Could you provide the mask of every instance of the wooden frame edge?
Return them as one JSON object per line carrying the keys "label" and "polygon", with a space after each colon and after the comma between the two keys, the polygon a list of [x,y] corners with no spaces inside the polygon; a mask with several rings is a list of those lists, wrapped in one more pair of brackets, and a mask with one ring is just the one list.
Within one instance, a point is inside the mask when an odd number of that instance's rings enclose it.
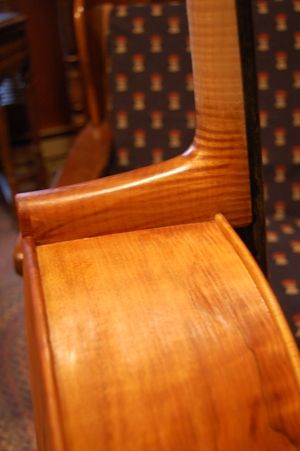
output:
{"label": "wooden frame edge", "polygon": [[277,326],[281,337],[286,346],[287,353],[291,363],[300,391],[300,361],[298,348],[278,302],[271,288],[250,252],[233,230],[228,222],[222,214],[217,214],[215,217],[215,221],[225,237],[234,249],[244,265],[251,277],[261,295]]}
{"label": "wooden frame edge", "polygon": [[[44,395],[44,400],[45,414],[49,424],[42,425],[42,430],[40,435],[37,427],[37,440],[39,445],[39,440],[46,440],[44,449],[48,451],[65,451],[66,447],[64,441],[63,433],[61,427],[62,423],[59,409],[57,387],[55,379],[53,356],[51,350],[51,343],[47,321],[47,316],[45,310],[45,304],[41,280],[39,271],[35,246],[32,239],[28,238],[23,240],[23,248],[26,262],[25,267],[25,272],[27,276],[25,279],[26,288],[30,294],[30,303],[25,299],[27,339],[30,344],[31,333],[36,340],[34,344],[29,346],[30,376],[32,380],[34,377],[33,362],[39,366],[40,376],[43,382],[35,381],[34,386],[38,386],[45,390]],[[35,416],[38,416],[38,399],[42,394],[32,392],[34,412]],[[34,346],[40,348],[38,354],[41,359],[37,362],[32,354]],[[49,438],[44,432],[45,425],[49,431]],[[38,425],[40,421],[39,417],[34,424]]]}

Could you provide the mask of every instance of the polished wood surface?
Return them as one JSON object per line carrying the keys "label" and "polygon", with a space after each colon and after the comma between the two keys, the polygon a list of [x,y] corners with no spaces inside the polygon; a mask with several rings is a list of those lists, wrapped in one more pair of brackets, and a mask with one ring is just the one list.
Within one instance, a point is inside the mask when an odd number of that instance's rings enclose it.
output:
{"label": "polished wood surface", "polygon": [[[25,248],[25,259],[27,270],[35,271],[40,289],[39,299],[33,291],[27,301],[31,310],[28,328],[37,332],[32,345],[52,379],[44,379],[42,374],[34,389],[35,398],[43,412],[56,420],[60,427],[55,436],[62,442],[50,445],[45,435],[38,435],[40,450],[53,450],[192,450],[196,449],[234,451],[238,450],[291,451],[300,450],[300,397],[299,358],[295,345],[274,297],[249,253],[223,218],[219,215],[214,221],[51,244],[37,247],[37,262],[30,261],[31,249]],[[49,430],[37,414],[38,430]],[[49,389],[51,395],[54,386],[55,396],[46,396],[39,390]],[[53,397],[57,400],[55,406],[51,405]]]}
{"label": "polished wood surface", "polygon": [[52,357],[48,334],[49,332],[44,306],[44,302],[43,291],[38,268],[36,254],[32,240],[28,239],[23,243],[24,251],[26,254],[26,263],[24,266],[24,277],[25,299],[29,302],[25,302],[25,312],[28,352],[30,372],[30,383],[34,401],[35,428],[38,441],[39,451],[43,450],[52,451],[64,450],[60,429],[62,419],[59,414],[57,403],[57,395],[56,386],[52,364]]}
{"label": "polished wood surface", "polygon": [[235,160],[230,149],[217,159],[215,153],[211,152],[201,158],[193,153],[159,164],[127,173],[73,186],[29,194],[18,195],[18,207],[22,236],[32,236],[37,244],[42,244],[64,240],[160,226],[200,221],[210,219],[218,212],[222,212],[235,226],[248,224],[251,220],[249,208],[249,189],[245,181],[247,174],[245,163],[240,158]]}
{"label": "polished wood surface", "polygon": [[240,158],[246,158],[245,119],[238,33],[237,20],[234,0],[223,0],[221,9],[218,0],[211,0],[208,7],[207,2],[198,2],[195,8],[190,7],[188,2],[187,7],[190,35],[190,41],[192,57],[196,115],[196,131],[195,142],[198,149],[208,153],[210,149],[218,149],[220,157],[229,148],[238,150]]}
{"label": "polished wood surface", "polygon": [[237,25],[234,0],[224,0],[222,9],[217,0],[207,3],[193,0],[187,3],[189,14],[192,58],[194,70],[197,122],[195,140],[191,148],[181,156],[160,164],[81,185],[57,189],[18,197],[19,212],[23,236],[32,236],[37,244],[137,229],[201,221],[211,219],[217,212],[222,212],[234,226],[243,226],[251,223],[252,217],[251,212],[248,170],[248,160],[244,122],[244,101],[242,87]]}

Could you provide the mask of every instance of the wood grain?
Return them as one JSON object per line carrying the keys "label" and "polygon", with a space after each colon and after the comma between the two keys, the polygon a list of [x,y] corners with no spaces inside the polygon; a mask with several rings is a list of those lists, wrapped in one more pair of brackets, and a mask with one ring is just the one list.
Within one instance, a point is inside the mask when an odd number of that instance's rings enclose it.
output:
{"label": "wood grain", "polygon": [[235,0],[223,0],[221,8],[219,0],[213,0],[209,2],[195,0],[187,2],[187,7],[192,57],[196,115],[197,120],[195,141],[197,149],[208,151],[212,148],[218,148],[220,154],[228,148],[239,149],[240,155],[246,157],[245,124],[244,101],[243,94],[237,19],[235,4]]}
{"label": "wood grain", "polygon": [[[40,246],[36,249],[44,299],[27,299],[34,313],[43,304],[47,326],[35,345],[42,360],[46,351],[52,355],[63,438],[66,450],[195,450],[292,451],[300,449],[300,395],[299,360],[294,343],[273,297],[260,272],[248,270],[255,265],[248,252],[228,225],[219,216],[216,221],[120,234]],[[50,350],[38,344],[49,343]]]}
{"label": "wood grain", "polygon": [[27,323],[29,339],[33,397],[39,447],[45,451],[120,450],[124,451],[153,450],[176,451],[202,449],[206,451],[291,451],[300,450],[300,364],[296,347],[275,298],[249,253],[220,213],[224,213],[234,226],[251,223],[251,214],[239,53],[234,0],[188,0],[188,7],[195,82],[197,129],[193,145],[181,156],[167,162],[114,177],[18,197],[18,203],[25,248]]}
{"label": "wood grain", "polygon": [[218,0],[213,0],[209,2],[190,0],[187,4],[189,14],[192,58],[195,83],[195,96],[197,113],[197,127],[194,145],[180,157],[161,164],[85,184],[37,193],[18,196],[19,213],[23,236],[32,236],[37,244],[137,229],[200,221],[212,219],[216,213],[222,212],[234,226],[243,226],[249,224],[252,218],[251,212],[247,154],[244,121],[244,103],[242,87],[235,4],[234,0],[222,0],[222,9]]}
{"label": "wood grain", "polygon": [[241,159],[232,160],[231,152],[228,151],[212,161],[208,158],[199,159],[193,155],[186,155],[161,164],[123,174],[78,185],[24,195],[17,195],[19,216],[21,220],[21,231],[23,236],[32,236],[37,244],[48,243],[57,241],[138,229],[199,221],[212,218],[219,210],[229,219],[234,226],[244,225],[252,221],[249,209],[249,188],[245,182],[247,175],[244,163]]}

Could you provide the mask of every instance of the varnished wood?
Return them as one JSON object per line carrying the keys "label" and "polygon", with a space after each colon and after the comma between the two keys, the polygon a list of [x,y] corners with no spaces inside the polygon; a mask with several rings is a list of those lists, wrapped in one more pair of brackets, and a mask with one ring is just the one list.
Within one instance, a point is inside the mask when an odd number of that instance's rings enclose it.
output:
{"label": "varnished wood", "polygon": [[23,275],[23,264],[24,260],[23,243],[21,234],[19,232],[13,251],[13,261],[15,272],[20,275]]}
{"label": "varnished wood", "polygon": [[[35,321],[42,325],[33,345],[42,360],[51,355],[53,379],[56,389],[62,443],[56,448],[45,442],[40,450],[89,450],[192,450],[196,449],[234,451],[294,451],[300,449],[300,396],[299,359],[295,345],[274,297],[249,253],[222,217],[218,216],[215,221],[157,229],[37,246],[37,260],[34,266],[42,286],[43,298],[37,299],[31,295],[29,303]],[[38,392],[50,382],[42,379],[36,384],[34,393],[51,412],[47,397],[39,397]],[[41,418],[37,415],[38,428],[44,429]]]}
{"label": "varnished wood", "polygon": [[212,0],[209,5],[205,2],[198,2],[194,9],[190,6],[192,2],[187,3],[192,58],[196,117],[196,129],[195,142],[197,150],[208,152],[217,148],[220,155],[229,148],[236,149],[241,159],[246,157],[245,118],[241,68],[235,0],[223,0],[221,9],[218,0]]}
{"label": "varnished wood", "polygon": [[53,364],[53,359],[49,336],[49,331],[47,323],[47,315],[44,308],[43,290],[37,263],[37,259],[35,249],[31,239],[27,239],[23,244],[24,252],[26,255],[26,265],[24,265],[24,277],[25,299],[35,301],[25,303],[25,309],[27,337],[31,388],[34,395],[34,408],[35,416],[38,420],[35,423],[36,434],[39,450],[57,451],[65,449],[63,443],[60,427],[62,420],[59,413],[59,408],[57,402],[57,392]]}
{"label": "varnished wood", "polygon": [[243,96],[234,0],[189,0],[188,5],[195,84],[197,128],[192,148],[173,160],[118,176],[18,197],[19,215],[24,242],[27,326],[29,338],[33,401],[39,451],[121,451],[174,451],[202,449],[206,451],[300,451],[300,367],[297,349],[274,296],[252,257],[220,212],[235,226],[250,224],[252,220],[248,174]]}
{"label": "varnished wood", "polygon": [[[200,221],[211,219],[220,210],[234,226],[243,226],[252,222],[245,129],[244,103],[238,42],[238,34],[234,0],[223,0],[224,5],[221,9],[217,0],[208,2],[188,1],[192,56],[194,75],[197,124],[194,145],[181,156],[161,164],[77,186],[19,196],[18,203],[23,236],[32,236],[37,244],[137,229]],[[79,202],[82,208],[76,208]]]}
{"label": "varnished wood", "polygon": [[232,153],[229,149],[217,158],[215,152],[210,159],[210,152],[200,158],[192,153],[166,162],[130,172],[82,184],[35,193],[18,195],[18,209],[23,237],[32,236],[37,244],[43,244],[58,241],[146,228],[199,221],[210,219],[219,211],[223,212],[234,226],[244,225],[252,221],[249,209],[249,189],[245,181],[247,174],[244,163],[240,158],[234,163]]}

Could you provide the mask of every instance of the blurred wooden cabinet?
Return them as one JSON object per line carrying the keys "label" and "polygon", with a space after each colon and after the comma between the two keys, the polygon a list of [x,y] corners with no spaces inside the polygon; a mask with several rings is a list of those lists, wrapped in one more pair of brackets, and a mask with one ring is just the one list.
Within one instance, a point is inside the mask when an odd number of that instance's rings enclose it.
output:
{"label": "blurred wooden cabinet", "polygon": [[33,79],[34,89],[34,97],[36,105],[38,120],[38,128],[42,134],[59,133],[70,127],[70,112],[64,68],[63,54],[59,31],[58,15],[57,10],[57,3],[52,0],[15,0],[17,10],[27,17],[27,27]]}
{"label": "blurred wooden cabinet", "polygon": [[85,121],[85,113],[83,93],[81,86],[81,80],[75,40],[73,30],[73,21],[72,14],[73,0],[14,0],[16,8],[28,18],[28,30],[33,76],[34,74],[35,96],[39,119],[39,129],[43,135],[51,133],[58,134],[70,129],[82,126]]}
{"label": "blurred wooden cabinet", "polygon": [[29,190],[44,187],[46,182],[38,141],[35,117],[29,80],[29,54],[26,33],[26,20],[22,15],[3,11],[0,15],[0,147],[1,167],[4,178],[1,174],[1,192],[8,202],[12,202],[13,197],[18,191]]}

